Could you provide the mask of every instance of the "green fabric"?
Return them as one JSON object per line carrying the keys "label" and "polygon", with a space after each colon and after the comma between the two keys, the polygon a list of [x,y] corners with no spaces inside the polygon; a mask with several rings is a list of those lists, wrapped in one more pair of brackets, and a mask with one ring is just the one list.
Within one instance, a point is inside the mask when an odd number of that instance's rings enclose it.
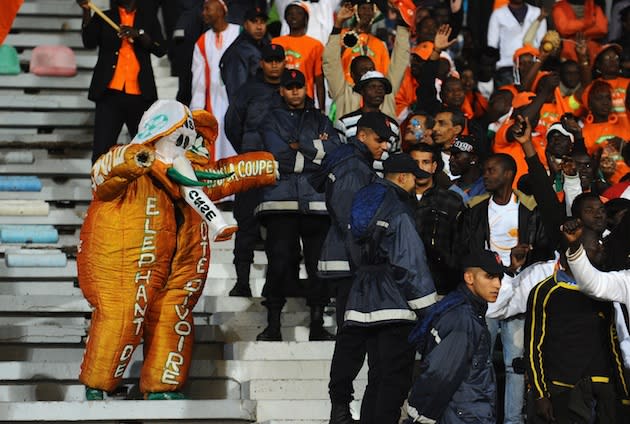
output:
{"label": "green fabric", "polygon": [[88,387],[87,388],[86,386],[85,391],[86,400],[91,401],[99,400],[103,400],[104,398],[104,392],[101,390]]}
{"label": "green fabric", "polygon": [[267,24],[269,24],[277,21],[281,21],[280,17],[277,10],[276,4],[274,3],[268,14],[269,18]]}
{"label": "green fabric", "polygon": [[20,68],[18,55],[16,50],[14,47],[7,45],[0,45],[0,74],[7,75],[16,75],[21,72]]}
{"label": "green fabric", "polygon": [[173,392],[155,392],[149,393],[146,395],[146,399],[149,400],[181,400],[185,399],[185,397],[181,392],[177,392],[175,391]]}

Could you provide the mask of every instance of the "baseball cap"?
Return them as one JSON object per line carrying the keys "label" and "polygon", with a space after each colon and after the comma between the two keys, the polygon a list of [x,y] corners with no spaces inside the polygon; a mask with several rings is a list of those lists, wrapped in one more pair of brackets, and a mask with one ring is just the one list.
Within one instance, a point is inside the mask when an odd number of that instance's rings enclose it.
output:
{"label": "baseball cap", "polygon": [[398,127],[394,119],[381,112],[367,112],[362,114],[361,118],[357,121],[357,128],[368,128],[374,131],[380,138],[388,141],[393,144],[397,142],[399,135]]}
{"label": "baseball cap", "polygon": [[574,141],[574,135],[564,128],[561,122],[554,122],[548,129],[546,135],[547,140],[549,140],[551,135],[553,132],[557,132],[567,137],[571,140],[572,144]]}
{"label": "baseball cap", "polygon": [[292,1],[286,6],[285,11],[285,20],[286,18],[287,10],[292,6],[296,6],[302,8],[305,12],[308,15],[306,16],[310,15],[310,9],[308,4],[303,1],[297,0],[293,0],[295,1]]}
{"label": "baseball cap", "polygon": [[245,12],[244,19],[252,21],[259,17],[261,17],[267,20],[268,16],[267,12],[265,8],[259,6],[255,6],[250,8]]}
{"label": "baseball cap", "polygon": [[265,44],[262,49],[262,60],[267,62],[275,60],[281,61],[285,59],[285,53],[284,49],[281,45],[275,44]]}
{"label": "baseball cap", "polygon": [[468,135],[458,135],[455,139],[450,151],[452,155],[454,154],[462,152],[466,153],[475,154],[477,153],[475,148],[476,140],[474,136]]}
{"label": "baseball cap", "polygon": [[419,168],[418,164],[408,153],[398,153],[389,156],[383,163],[383,167],[384,173],[412,173],[417,178],[421,178],[423,179],[431,177],[431,174]]}
{"label": "baseball cap", "polygon": [[300,71],[295,69],[286,69],[283,74],[281,80],[281,87],[297,86],[301,87],[305,86],[305,78],[304,74]]}
{"label": "baseball cap", "polygon": [[419,44],[411,50],[411,54],[415,54],[425,61],[429,59],[434,49],[434,43],[430,41],[426,41]]}
{"label": "baseball cap", "polygon": [[499,255],[496,252],[488,250],[475,250],[466,255],[461,261],[461,267],[465,270],[468,268],[477,267],[482,269],[491,275],[498,275],[502,277],[505,274],[512,275],[508,268],[504,266]]}
{"label": "baseball cap", "polygon": [[359,93],[363,88],[367,84],[371,81],[379,81],[383,83],[385,87],[385,93],[389,95],[392,91],[392,86],[390,81],[381,73],[377,71],[369,71],[363,74],[359,82],[354,86],[353,91]]}

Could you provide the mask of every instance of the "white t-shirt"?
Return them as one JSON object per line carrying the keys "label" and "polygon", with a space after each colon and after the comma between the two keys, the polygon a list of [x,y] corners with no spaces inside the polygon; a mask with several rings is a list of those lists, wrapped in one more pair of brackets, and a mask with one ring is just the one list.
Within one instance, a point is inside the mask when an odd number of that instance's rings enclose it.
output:
{"label": "white t-shirt", "polygon": [[509,267],[510,263],[510,250],[518,244],[518,211],[519,203],[516,196],[513,193],[511,199],[506,205],[499,205],[491,198],[489,202],[488,211],[488,220],[490,232],[490,244],[489,248],[499,254],[504,265]]}
{"label": "white t-shirt", "polygon": [[455,179],[455,176],[451,173],[450,168],[449,159],[450,161],[450,153],[447,153],[443,151],[442,150],[441,155],[444,165],[443,172],[448,176],[451,181]]}
{"label": "white t-shirt", "polygon": [[[507,5],[493,11],[489,20],[487,36],[487,45],[496,48],[500,49],[500,59],[496,66],[497,68],[514,66],[513,59],[513,55],[515,51],[523,46],[523,41],[525,34],[540,14],[540,8],[527,4],[527,10],[523,24],[520,24],[509,9]],[[534,40],[534,45],[538,46],[547,30],[546,21],[543,20],[540,24]]]}

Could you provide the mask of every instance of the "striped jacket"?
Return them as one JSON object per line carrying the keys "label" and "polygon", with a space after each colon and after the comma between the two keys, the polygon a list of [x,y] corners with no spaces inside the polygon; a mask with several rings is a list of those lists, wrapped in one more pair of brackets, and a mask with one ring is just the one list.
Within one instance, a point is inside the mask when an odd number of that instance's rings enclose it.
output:
{"label": "striped jacket", "polygon": [[611,382],[616,383],[618,391],[624,398],[628,398],[628,388],[623,376],[623,366],[613,320],[611,303],[595,300],[582,293],[572,278],[562,270],[558,270],[537,285],[529,294],[525,328],[525,358],[527,363],[528,377],[536,398],[553,397],[554,393],[572,388],[585,378],[595,382]]}

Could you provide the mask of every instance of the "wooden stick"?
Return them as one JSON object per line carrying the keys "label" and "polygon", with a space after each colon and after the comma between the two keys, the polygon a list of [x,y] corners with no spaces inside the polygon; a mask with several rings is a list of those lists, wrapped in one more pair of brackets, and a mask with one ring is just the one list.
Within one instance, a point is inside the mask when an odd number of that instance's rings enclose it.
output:
{"label": "wooden stick", "polygon": [[114,29],[118,32],[120,32],[120,26],[119,26],[114,22],[100,9],[90,1],[88,1],[88,6],[97,14],[108,24]]}

